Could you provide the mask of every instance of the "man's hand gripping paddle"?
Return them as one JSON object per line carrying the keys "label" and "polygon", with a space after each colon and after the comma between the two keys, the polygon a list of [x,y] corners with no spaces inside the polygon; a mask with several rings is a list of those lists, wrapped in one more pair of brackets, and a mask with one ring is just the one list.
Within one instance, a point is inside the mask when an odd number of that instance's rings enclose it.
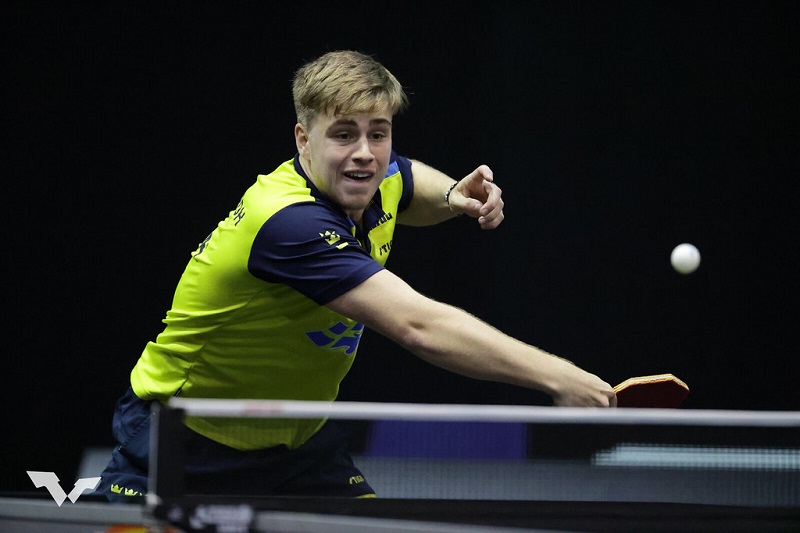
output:
{"label": "man's hand gripping paddle", "polygon": [[661,374],[656,375],[633,377],[614,387],[617,397],[617,407],[656,408],[678,408],[689,394],[689,388],[683,381],[671,374]]}

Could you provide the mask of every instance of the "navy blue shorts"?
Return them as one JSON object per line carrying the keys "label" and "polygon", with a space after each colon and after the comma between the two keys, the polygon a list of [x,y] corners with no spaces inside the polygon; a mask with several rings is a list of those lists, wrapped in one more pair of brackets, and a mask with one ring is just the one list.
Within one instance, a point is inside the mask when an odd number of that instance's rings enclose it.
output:
{"label": "navy blue shorts", "polygon": [[[276,496],[319,496],[374,497],[374,491],[354,464],[347,450],[344,434],[329,421],[308,441],[296,450],[282,446],[258,450],[240,451],[209,439],[187,428],[185,447],[185,485],[187,494],[210,494]],[[146,492],[148,475],[151,402],[140,400],[130,388],[119,401],[113,419],[113,434],[118,444],[114,449],[109,464],[101,475],[102,479],[96,491],[112,501],[141,502]]]}

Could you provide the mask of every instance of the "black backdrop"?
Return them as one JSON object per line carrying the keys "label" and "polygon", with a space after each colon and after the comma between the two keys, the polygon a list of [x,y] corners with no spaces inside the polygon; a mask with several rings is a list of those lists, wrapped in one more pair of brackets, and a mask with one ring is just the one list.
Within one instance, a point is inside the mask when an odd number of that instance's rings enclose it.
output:
{"label": "black backdrop", "polygon": [[[796,328],[799,267],[797,230],[798,126],[798,13],[793,2],[495,2],[469,7],[459,2],[205,2],[5,3],[3,7],[3,213],[2,280],[5,305],[3,357],[2,489],[30,490],[24,470],[53,470],[68,484],[84,447],[109,444],[112,408],[144,343],[156,335],[189,252],[233,206],[257,173],[266,172],[293,154],[290,75],[303,62],[331,49],[353,48],[376,55],[409,89],[412,107],[396,120],[395,149],[461,177],[481,163],[491,164],[506,199],[506,222],[495,232],[481,232],[471,220],[457,219],[435,228],[399,230],[388,266],[427,295],[461,306],[514,336],[569,358],[612,383],[640,374],[674,372],[693,387],[686,408],[798,410]],[[548,404],[542,394],[461,378],[430,367],[369,332],[340,396],[347,400]],[[687,277],[670,268],[669,251],[680,242],[696,243],[704,257],[699,271]]]}

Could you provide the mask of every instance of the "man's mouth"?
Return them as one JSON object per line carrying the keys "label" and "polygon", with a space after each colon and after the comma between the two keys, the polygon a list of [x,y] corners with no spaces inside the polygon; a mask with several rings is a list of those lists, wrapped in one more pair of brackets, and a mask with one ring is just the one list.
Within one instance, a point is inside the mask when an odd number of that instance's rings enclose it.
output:
{"label": "man's mouth", "polygon": [[373,174],[368,172],[360,172],[354,171],[352,172],[344,172],[344,176],[350,179],[357,181],[364,181],[368,180],[372,178]]}

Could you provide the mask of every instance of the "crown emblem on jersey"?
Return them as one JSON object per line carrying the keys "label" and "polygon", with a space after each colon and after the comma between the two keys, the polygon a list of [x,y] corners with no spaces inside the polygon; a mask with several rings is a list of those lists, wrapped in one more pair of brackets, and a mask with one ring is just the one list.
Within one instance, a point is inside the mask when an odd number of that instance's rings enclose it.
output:
{"label": "crown emblem on jersey", "polygon": [[335,245],[339,250],[345,247],[350,243],[346,242],[337,245],[341,239],[341,236],[335,231],[331,231],[327,230],[323,233],[319,233],[320,236],[324,238],[329,245],[333,246]]}
{"label": "crown emblem on jersey", "polygon": [[142,493],[133,489],[129,489],[116,484],[112,484],[111,489],[110,487],[111,492],[118,494],[122,494],[126,496],[138,496]]}

